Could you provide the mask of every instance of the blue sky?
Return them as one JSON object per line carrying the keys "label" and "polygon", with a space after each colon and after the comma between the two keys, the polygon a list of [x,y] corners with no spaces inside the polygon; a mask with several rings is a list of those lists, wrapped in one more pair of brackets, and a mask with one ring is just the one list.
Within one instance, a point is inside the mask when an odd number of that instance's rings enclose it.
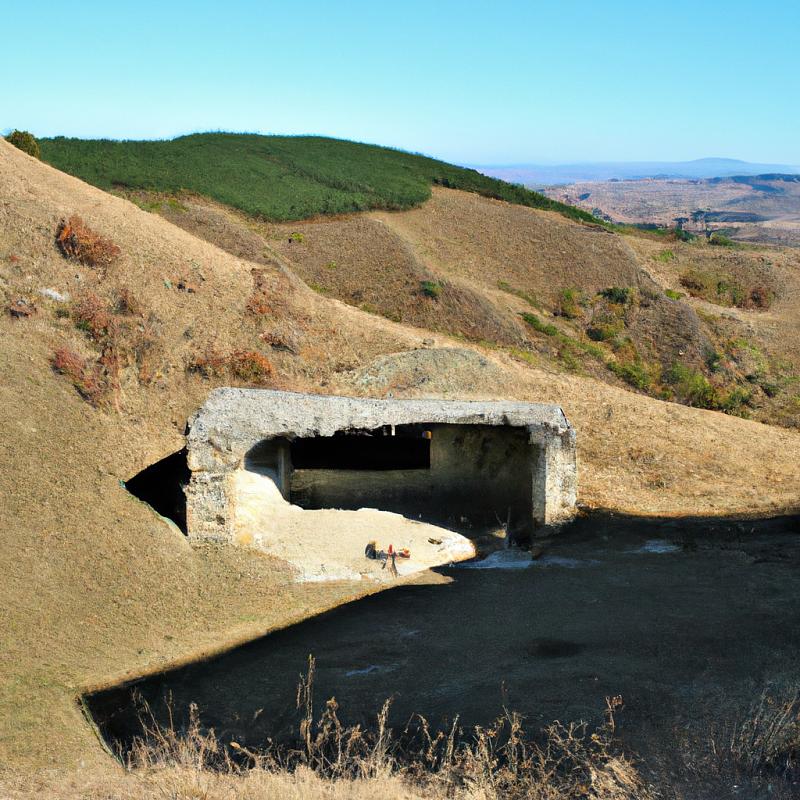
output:
{"label": "blue sky", "polygon": [[0,86],[0,130],[19,127],[40,135],[155,139],[205,129],[324,134],[401,147],[462,163],[487,164],[613,160],[678,160],[717,156],[800,165],[800,61],[798,55],[800,4],[797,0],[651,2],[567,0],[491,1],[317,2],[138,0],[3,3],[1,38],[3,65]]}

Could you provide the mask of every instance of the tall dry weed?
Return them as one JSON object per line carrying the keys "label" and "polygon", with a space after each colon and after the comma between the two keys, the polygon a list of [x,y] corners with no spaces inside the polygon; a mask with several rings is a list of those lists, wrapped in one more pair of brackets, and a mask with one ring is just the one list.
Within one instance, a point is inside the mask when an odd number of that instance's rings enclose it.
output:
{"label": "tall dry weed", "polygon": [[233,741],[223,745],[212,730],[203,729],[196,705],[191,707],[185,729],[177,730],[170,715],[165,725],[159,725],[147,705],[142,704],[142,735],[136,738],[123,759],[129,769],[163,774],[165,782],[176,775],[199,796],[216,797],[207,787],[224,776],[231,786],[247,786],[258,774],[274,778],[310,773],[326,787],[370,785],[378,798],[380,787],[403,787],[405,795],[432,798],[458,798],[556,800],[649,800],[654,794],[614,739],[616,700],[608,702],[606,723],[591,732],[585,723],[552,723],[533,737],[525,733],[522,716],[506,710],[492,725],[463,730],[456,719],[448,729],[434,731],[426,719],[416,714],[402,730],[394,731],[389,725],[390,701],[383,705],[373,726],[345,725],[340,721],[338,704],[332,697],[318,716],[314,712],[314,660],[310,658],[307,674],[301,678],[296,701],[301,715],[295,742],[279,745],[272,743],[257,751]]}

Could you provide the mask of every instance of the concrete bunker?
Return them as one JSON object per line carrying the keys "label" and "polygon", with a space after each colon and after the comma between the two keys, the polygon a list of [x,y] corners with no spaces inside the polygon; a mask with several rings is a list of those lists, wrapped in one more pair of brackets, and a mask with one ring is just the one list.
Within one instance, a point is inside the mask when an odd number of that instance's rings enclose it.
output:
{"label": "concrete bunker", "polygon": [[576,485],[575,432],[558,406],[515,402],[472,402],[433,400],[380,400],[308,395],[274,391],[225,388],[215,390],[190,422],[187,459],[192,476],[187,491],[187,526],[190,537],[266,547],[298,518],[296,511],[319,513],[322,509],[348,511],[374,509],[464,532],[510,520],[515,533],[529,533],[568,521],[575,513]]}

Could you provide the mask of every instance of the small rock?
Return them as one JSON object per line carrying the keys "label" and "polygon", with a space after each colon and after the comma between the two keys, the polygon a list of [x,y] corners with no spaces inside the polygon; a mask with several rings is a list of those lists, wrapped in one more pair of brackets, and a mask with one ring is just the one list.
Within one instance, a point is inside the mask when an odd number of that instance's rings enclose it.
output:
{"label": "small rock", "polygon": [[62,293],[52,288],[40,288],[38,293],[42,296],[57,302],[68,302],[70,298],[67,293]]}

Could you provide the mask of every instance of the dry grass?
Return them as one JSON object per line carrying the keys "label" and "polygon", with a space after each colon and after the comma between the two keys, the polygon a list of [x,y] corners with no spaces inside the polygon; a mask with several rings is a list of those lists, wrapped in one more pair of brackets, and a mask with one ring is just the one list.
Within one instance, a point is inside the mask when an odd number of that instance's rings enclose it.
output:
{"label": "dry grass", "polygon": [[57,226],[55,241],[59,249],[65,257],[91,267],[106,267],[116,260],[121,254],[120,248],[112,241],[98,234],[87,225],[79,215],[73,215],[66,219],[62,219]]}
{"label": "dry grass", "polygon": [[704,786],[706,791],[698,794],[702,797],[716,798],[736,786],[738,795],[757,798],[768,797],[778,800],[794,800],[800,789],[800,689],[794,677],[787,682],[779,682],[764,689],[750,707],[743,710],[731,709],[727,698],[719,698],[713,715],[681,736],[677,746],[689,781],[699,789]]}
{"label": "dry grass", "polygon": [[[313,220],[289,226],[262,224],[217,204],[194,197],[179,215],[163,211],[176,224],[240,256],[261,261],[278,260],[319,292],[385,318],[515,353],[521,358],[557,370],[592,376],[613,385],[630,387],[662,399],[686,402],[686,398],[661,379],[676,364],[703,373],[726,400],[713,408],[765,421],[800,425],[800,416],[792,413],[781,382],[770,381],[771,394],[752,387],[736,371],[713,374],[707,354],[723,350],[726,337],[751,335],[750,324],[720,336],[688,301],[673,299],[683,293],[658,285],[658,270],[689,270],[688,256],[698,254],[714,263],[696,265],[695,272],[719,276],[709,286],[715,300],[720,285],[727,303],[764,311],[774,298],[777,279],[756,252],[724,251],[699,244],[637,255],[638,240],[568,223],[562,219],[462,193],[436,189],[429,204],[412,211]],[[247,303],[253,318],[277,318],[284,314],[273,278],[264,268],[254,270],[254,290]],[[615,285],[635,298],[624,318],[600,319],[602,294]],[[539,335],[520,322],[519,314],[533,303],[543,318]],[[551,315],[561,317],[558,333],[551,323]],[[789,373],[800,373],[799,354]],[[664,241],[650,241],[649,247],[661,247]]]}
{"label": "dry grass", "polygon": [[339,719],[336,699],[329,699],[321,713],[315,718],[313,701],[314,661],[309,657],[309,670],[298,686],[297,702],[300,715],[298,738],[293,744],[271,745],[257,752],[233,742],[227,745],[202,726],[198,710],[193,705],[185,732],[156,724],[146,705],[142,705],[143,737],[135,739],[125,758],[126,768],[136,773],[159,774],[163,783],[171,786],[177,776],[183,783],[179,791],[190,797],[200,789],[208,799],[218,797],[210,787],[232,786],[236,795],[255,781],[285,781],[291,775],[315,776],[322,786],[369,787],[373,791],[401,786],[410,793],[432,798],[530,798],[534,800],[572,800],[579,797],[600,800],[648,800],[653,794],[615,740],[615,713],[622,704],[621,698],[607,698],[606,723],[592,732],[585,724],[553,722],[533,737],[526,733],[521,716],[507,711],[491,724],[464,731],[455,720],[450,728],[434,732],[425,718],[415,715],[403,729],[395,732],[388,725],[390,702],[385,702],[372,727],[346,726]]}
{"label": "dry grass", "polygon": [[734,726],[728,750],[734,763],[751,775],[774,772],[784,776],[800,778],[800,687],[782,687],[779,691],[765,690],[746,716]]}

